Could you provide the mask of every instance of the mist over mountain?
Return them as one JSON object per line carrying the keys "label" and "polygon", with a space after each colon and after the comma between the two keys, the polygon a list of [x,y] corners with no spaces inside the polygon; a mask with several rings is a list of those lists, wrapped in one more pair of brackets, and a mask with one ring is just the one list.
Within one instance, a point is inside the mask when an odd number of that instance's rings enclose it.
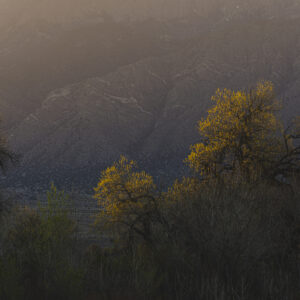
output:
{"label": "mist over mountain", "polygon": [[262,79],[273,81],[284,105],[283,119],[287,122],[300,112],[300,1],[296,0],[281,1],[273,0],[240,1],[166,0],[129,1],[47,0],[1,0],[0,27],[0,112],[4,121],[3,125],[13,150],[22,155],[21,163],[6,178],[5,184],[23,186],[47,185],[51,180],[69,186],[80,184],[89,188],[97,181],[100,171],[122,154],[139,161],[143,167],[157,175],[180,173],[183,159],[189,151],[189,145],[199,140],[196,125],[211,105],[210,98],[217,88],[249,88]]}

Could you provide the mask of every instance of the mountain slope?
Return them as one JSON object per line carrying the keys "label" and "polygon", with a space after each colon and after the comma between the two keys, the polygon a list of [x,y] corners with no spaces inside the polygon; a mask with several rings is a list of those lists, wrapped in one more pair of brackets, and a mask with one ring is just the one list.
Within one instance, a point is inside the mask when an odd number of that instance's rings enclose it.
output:
{"label": "mountain slope", "polygon": [[102,22],[93,24],[86,23],[78,25],[74,24],[68,28],[39,21],[15,28],[11,31],[0,36],[0,111],[4,120],[5,128],[10,128],[35,110],[46,96],[53,90],[91,77],[102,76],[117,69],[121,66],[133,63],[145,57],[160,55],[169,49],[168,42],[161,40],[160,36],[163,35],[163,28],[158,24],[143,22],[138,27],[134,27],[129,23]]}
{"label": "mountain slope", "polygon": [[285,108],[283,116],[287,122],[294,115],[300,114],[299,98],[300,94],[300,19],[282,19],[278,20],[264,20],[247,24],[237,21],[224,24],[222,28],[201,34],[168,55],[163,54],[154,58],[148,58],[120,68],[104,76],[96,77],[73,84],[52,92],[39,104],[37,109],[12,130],[10,140],[14,148],[24,154],[22,167],[18,170],[19,177],[14,174],[14,181],[23,182],[32,185],[55,180],[66,185],[79,184],[92,187],[101,169],[123,154],[138,160],[147,169],[157,175],[162,172],[178,174],[183,159],[189,150],[189,145],[196,142],[198,138],[196,123],[204,115],[211,104],[210,97],[217,88],[250,88],[259,80],[266,79],[274,82]]}

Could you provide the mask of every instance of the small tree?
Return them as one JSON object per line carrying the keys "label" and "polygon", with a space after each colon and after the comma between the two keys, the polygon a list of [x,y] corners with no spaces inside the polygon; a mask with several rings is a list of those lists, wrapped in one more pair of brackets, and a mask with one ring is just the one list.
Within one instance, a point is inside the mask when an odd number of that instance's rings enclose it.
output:
{"label": "small tree", "polygon": [[[14,154],[9,150],[7,146],[7,142],[4,136],[0,133],[0,169],[3,173],[5,171],[9,162],[15,161],[16,158]],[[0,217],[3,212],[7,207],[5,206],[7,206],[5,202],[2,198],[1,193],[0,196]],[[1,124],[1,119],[0,122]]]}
{"label": "small tree", "polygon": [[103,171],[99,182],[95,190],[94,198],[98,200],[101,211],[98,216],[98,222],[104,222],[119,233],[126,231],[131,241],[135,233],[148,242],[151,242],[151,222],[155,215],[156,207],[156,187],[152,177],[143,171],[138,172],[136,162],[127,160],[123,155],[117,163]]}
{"label": "small tree", "polygon": [[7,142],[3,135],[1,135],[0,138],[0,169],[5,170],[8,162],[14,160],[14,156],[12,152],[7,148]]}
{"label": "small tree", "polygon": [[[62,191],[58,191],[52,183],[51,189],[47,193],[47,202],[37,210],[27,208],[24,210],[17,210],[16,214],[10,215],[13,220],[5,235],[3,254],[3,262],[2,282],[14,282],[15,286],[0,286],[0,299],[8,299],[9,294],[14,293],[13,289],[17,287],[22,296],[18,299],[76,299],[80,298],[82,278],[83,274],[79,266],[77,259],[77,255],[74,250],[77,246],[76,228],[76,224],[70,217],[68,213],[67,206],[68,197]],[[4,277],[5,273],[12,273],[9,278]]]}
{"label": "small tree", "polygon": [[300,137],[295,125],[283,131],[283,126],[276,116],[276,112],[280,109],[280,104],[275,95],[272,82],[260,82],[254,89],[249,92],[242,91],[218,90],[212,98],[216,105],[208,111],[208,115],[206,119],[202,119],[199,123],[199,131],[203,138],[201,142],[192,146],[192,153],[188,156],[187,161],[191,168],[198,172],[205,178],[219,178],[228,173],[238,175],[251,181],[261,178],[267,178],[275,181],[279,175],[287,176],[299,170],[299,162],[300,147],[295,146],[295,139]]}

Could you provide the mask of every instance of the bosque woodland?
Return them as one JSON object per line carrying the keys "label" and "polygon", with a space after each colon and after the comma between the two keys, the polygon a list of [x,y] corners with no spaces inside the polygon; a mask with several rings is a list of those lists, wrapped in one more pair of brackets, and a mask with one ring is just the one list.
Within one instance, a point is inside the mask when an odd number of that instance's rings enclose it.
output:
{"label": "bosque woodland", "polygon": [[185,0],[113,0],[109,1],[91,0],[0,0],[0,300],[72,299],[93,300],[187,299],[212,300],[300,300],[300,6],[299,0]]}

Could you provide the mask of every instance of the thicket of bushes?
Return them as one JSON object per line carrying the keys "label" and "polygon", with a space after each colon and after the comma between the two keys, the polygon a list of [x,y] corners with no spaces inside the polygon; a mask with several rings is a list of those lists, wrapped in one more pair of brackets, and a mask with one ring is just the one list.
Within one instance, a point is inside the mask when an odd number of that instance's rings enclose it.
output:
{"label": "thicket of bushes", "polygon": [[[40,212],[30,210],[14,211],[3,217],[1,228],[2,233],[0,263],[0,299],[221,299],[299,299],[299,267],[298,263],[300,223],[299,204],[299,191],[289,192],[277,187],[261,186],[254,189],[246,184],[239,187],[231,188],[215,185],[195,189],[192,194],[186,189],[182,190],[176,199],[165,199],[158,209],[160,216],[152,219],[150,226],[151,239],[145,239],[140,235],[122,231],[119,235],[114,231],[114,243],[109,247],[105,248],[78,238],[76,225],[61,207],[54,209],[49,205]],[[104,231],[102,226],[97,229],[100,236]]]}
{"label": "thicket of bushes", "polygon": [[299,167],[299,149],[295,141],[299,136],[296,125],[284,131],[275,114],[278,107],[271,83],[261,83],[251,92],[218,91],[214,98],[216,105],[209,113],[207,119],[200,121],[199,126],[204,140],[193,146],[191,154],[187,160],[194,172],[189,177],[178,180],[168,190],[159,191],[152,177],[143,171],[138,170],[136,163],[123,157],[111,167],[103,171],[94,195],[99,203],[99,212],[91,229],[100,237],[107,234],[113,239],[109,247],[103,247],[100,243],[92,244],[78,233],[78,226],[69,214],[66,204],[68,198],[53,186],[48,193],[47,205],[36,210],[29,209],[25,210],[12,209],[1,214],[0,245],[0,299],[163,299],[252,300],[267,299],[290,300],[300,298],[299,282],[300,194],[298,173]]}

